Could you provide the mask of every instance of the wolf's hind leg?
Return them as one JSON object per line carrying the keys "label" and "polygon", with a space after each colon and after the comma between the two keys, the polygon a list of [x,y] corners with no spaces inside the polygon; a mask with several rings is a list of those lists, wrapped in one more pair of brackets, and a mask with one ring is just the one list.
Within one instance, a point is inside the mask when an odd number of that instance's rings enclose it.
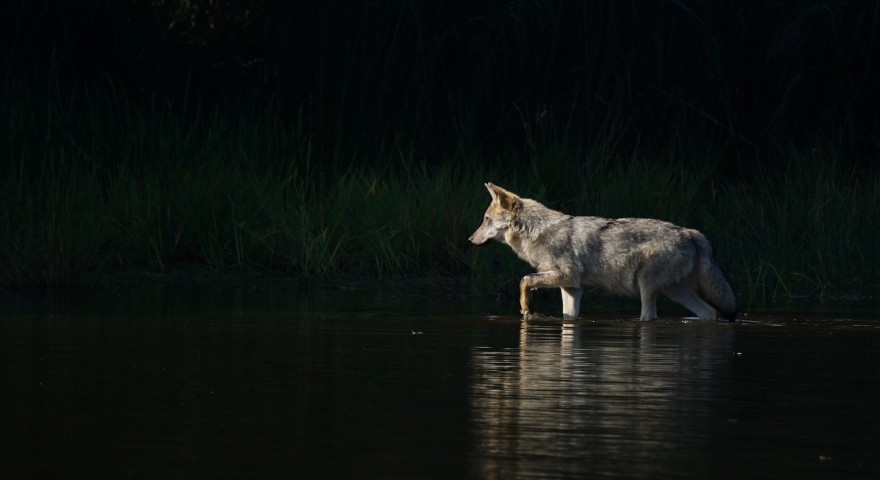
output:
{"label": "wolf's hind leg", "polygon": [[581,288],[565,287],[560,287],[561,291],[563,307],[563,320],[572,320],[578,318],[581,297],[583,292]]}
{"label": "wolf's hind leg", "polygon": [[532,313],[529,303],[529,290],[536,288],[560,287],[566,283],[566,277],[562,272],[556,271],[546,271],[527,275],[522,278],[520,282],[520,295],[521,313],[526,316]]}
{"label": "wolf's hind leg", "polygon": [[680,304],[698,316],[702,320],[717,320],[717,313],[715,309],[700,298],[691,287],[683,285],[678,285],[666,288],[662,291],[667,297]]}
{"label": "wolf's hind leg", "polygon": [[641,306],[640,321],[651,321],[657,319],[656,308],[656,301],[658,294],[657,290],[650,286],[649,286],[642,282],[639,286],[641,302]]}

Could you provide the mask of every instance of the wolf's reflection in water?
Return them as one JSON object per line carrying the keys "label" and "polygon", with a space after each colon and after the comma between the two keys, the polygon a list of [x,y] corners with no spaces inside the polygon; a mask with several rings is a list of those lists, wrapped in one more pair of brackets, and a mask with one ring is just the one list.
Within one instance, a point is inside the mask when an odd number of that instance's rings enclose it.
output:
{"label": "wolf's reflection in water", "polygon": [[716,377],[723,374],[731,358],[718,352],[730,351],[734,330],[713,324],[647,324],[636,322],[543,321],[522,323],[518,348],[500,350],[478,349],[473,352],[474,376],[472,398],[477,454],[477,476],[488,478],[568,477],[586,473],[624,473],[646,477],[669,468],[680,455],[693,455],[705,449],[713,424],[726,421],[715,409],[718,398]]}

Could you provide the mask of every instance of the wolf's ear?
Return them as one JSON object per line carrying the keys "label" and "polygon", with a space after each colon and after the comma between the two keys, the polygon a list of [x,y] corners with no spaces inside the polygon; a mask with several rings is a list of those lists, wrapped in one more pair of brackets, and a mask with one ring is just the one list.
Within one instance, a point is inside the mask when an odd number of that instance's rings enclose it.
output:
{"label": "wolf's ear", "polygon": [[498,195],[495,190],[499,188],[490,182],[484,183],[485,188],[486,187],[490,194],[492,198],[492,202],[494,203],[498,203]]}
{"label": "wolf's ear", "polygon": [[493,203],[496,203],[506,210],[517,210],[522,204],[521,199],[515,194],[495,185],[488,181],[485,185],[492,196]]}

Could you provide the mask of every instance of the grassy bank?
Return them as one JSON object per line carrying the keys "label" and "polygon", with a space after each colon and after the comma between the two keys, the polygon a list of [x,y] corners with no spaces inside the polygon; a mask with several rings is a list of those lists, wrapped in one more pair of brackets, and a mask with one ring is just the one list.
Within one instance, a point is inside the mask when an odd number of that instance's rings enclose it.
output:
{"label": "grassy bank", "polygon": [[831,137],[806,144],[777,146],[764,153],[774,157],[773,169],[751,168],[746,175],[723,171],[719,164],[734,148],[719,141],[696,141],[685,130],[665,146],[621,148],[610,134],[607,141],[588,144],[561,129],[534,133],[533,147],[524,155],[483,151],[464,133],[447,132],[449,149],[427,153],[411,135],[384,140],[380,149],[361,152],[339,132],[313,131],[307,119],[283,120],[266,105],[231,116],[201,108],[195,101],[176,109],[158,100],[133,100],[107,86],[37,92],[25,82],[5,82],[2,95],[8,127],[1,141],[3,160],[0,175],[0,286],[74,285],[87,273],[167,272],[182,268],[216,272],[252,272],[317,278],[338,275],[438,277],[467,278],[473,292],[510,292],[528,267],[504,247],[471,248],[465,240],[477,225],[490,198],[481,183],[489,180],[567,212],[603,216],[646,216],[666,219],[705,231],[741,295],[760,301],[802,294],[876,294],[880,285],[879,234],[880,177],[841,166],[843,151]]}

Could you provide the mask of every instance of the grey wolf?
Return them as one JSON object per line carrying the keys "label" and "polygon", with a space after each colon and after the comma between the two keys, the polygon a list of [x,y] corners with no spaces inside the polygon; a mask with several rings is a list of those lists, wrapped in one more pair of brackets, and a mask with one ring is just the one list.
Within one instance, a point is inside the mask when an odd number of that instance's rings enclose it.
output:
{"label": "grey wolf", "polygon": [[[481,224],[468,240],[475,245],[482,245],[493,240],[509,245],[520,258],[530,264],[538,272],[524,276],[519,283],[521,313],[527,318],[533,315],[529,300],[529,291],[538,288],[561,288],[564,319],[578,318],[583,287],[598,287],[615,294],[637,297],[641,300],[640,321],[657,320],[656,302],[660,293],[680,304],[704,320],[716,320],[719,312],[731,322],[735,319],[737,310],[734,292],[714,254],[709,241],[701,232],[656,219],[638,218],[609,219],[590,216],[572,216],[551,209],[532,199],[523,198],[491,183],[485,183],[492,199]],[[698,291],[704,295],[706,301],[698,295]]]}

